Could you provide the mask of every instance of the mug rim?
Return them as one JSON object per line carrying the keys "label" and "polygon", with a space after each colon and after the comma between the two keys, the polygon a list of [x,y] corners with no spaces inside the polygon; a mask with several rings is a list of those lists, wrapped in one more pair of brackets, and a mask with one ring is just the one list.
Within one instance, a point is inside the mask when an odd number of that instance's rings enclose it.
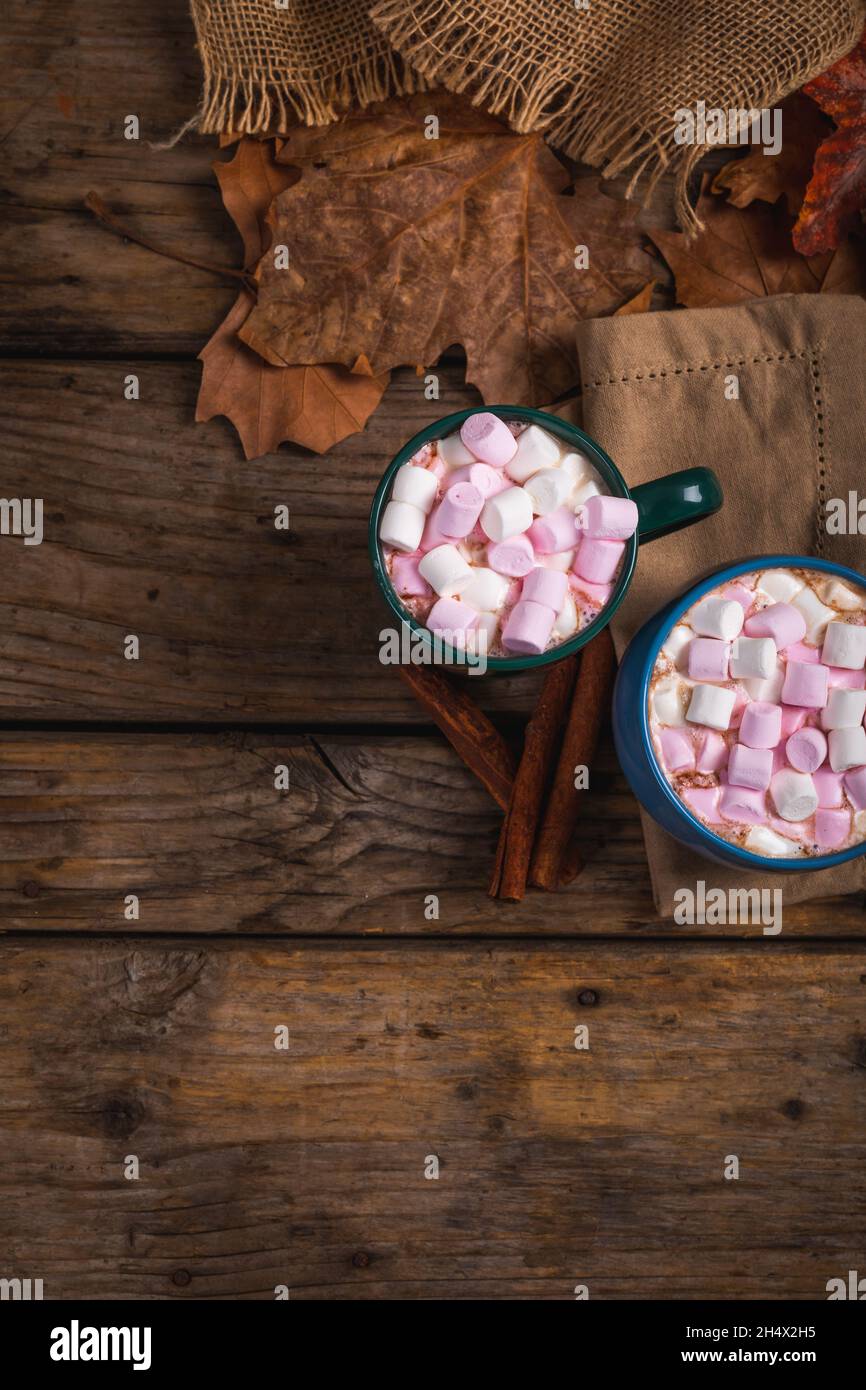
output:
{"label": "mug rim", "polygon": [[866,591],[866,577],[851,568],[829,560],[793,555],[767,555],[753,557],[719,569],[689,589],[672,608],[663,626],[653,639],[641,678],[639,726],[642,744],[647,755],[654,779],[666,799],[714,850],[718,846],[746,867],[766,871],[770,869],[798,872],[836,867],[866,853],[866,839],[844,850],[831,854],[795,858],[759,855],[746,850],[717,834],[699,820],[675,792],[658,763],[650,731],[648,705],[649,685],[659,651],[664,640],[685,612],[705,593],[720,583],[757,569],[798,567],[817,570],[847,579]]}
{"label": "mug rim", "polygon": [[[380,518],[394,474],[425,444],[453,432],[470,416],[481,413],[491,413],[504,420],[515,419],[537,424],[580,449],[612,485],[612,495],[632,497],[626,481],[613,461],[595,440],[579,427],[535,407],[502,404],[469,408],[437,419],[409,439],[386,467],[373,498],[368,525],[368,547],[376,582],[394,616],[420,636],[433,652],[441,650],[456,658],[445,662],[472,671],[473,664],[466,656],[424,626],[403,606],[386,570],[378,534]],[[591,622],[555,646],[535,655],[486,657],[485,673],[506,673],[542,667],[565,658],[581,649],[608,624],[624,599],[635,570],[639,540],[637,530],[628,541],[619,576],[610,599]]]}

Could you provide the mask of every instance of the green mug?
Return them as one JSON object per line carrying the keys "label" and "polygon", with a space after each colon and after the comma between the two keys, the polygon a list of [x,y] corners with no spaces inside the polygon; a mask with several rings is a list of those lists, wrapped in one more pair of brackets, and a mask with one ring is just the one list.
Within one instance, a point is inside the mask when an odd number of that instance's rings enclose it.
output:
{"label": "green mug", "polygon": [[[713,471],[704,467],[693,467],[629,489],[617,466],[593,439],[577,427],[546,412],[528,407],[500,405],[459,411],[432,423],[407,442],[387,467],[374,495],[369,524],[369,550],[376,580],[393,615],[433,646],[434,634],[419,623],[402,604],[391,583],[384,563],[379,536],[380,515],[389,498],[394,474],[426,444],[457,431],[467,418],[484,410],[508,421],[533,422],[589,458],[606,482],[611,495],[632,499],[638,507],[639,521],[637,532],[629,541],[611,598],[590,624],[557,645],[537,655],[487,658],[486,669],[495,672],[512,672],[547,665],[579,650],[607,625],[625,597],[635,569],[638,545],[683,528],[717,512],[723,504],[722,486]],[[453,653],[455,664],[461,664],[460,653]],[[451,651],[446,647],[446,660]]]}

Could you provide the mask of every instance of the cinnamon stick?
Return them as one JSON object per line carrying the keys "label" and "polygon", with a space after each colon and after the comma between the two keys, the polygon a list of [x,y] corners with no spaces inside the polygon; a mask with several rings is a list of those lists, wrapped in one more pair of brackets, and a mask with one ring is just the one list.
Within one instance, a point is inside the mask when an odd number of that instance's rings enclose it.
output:
{"label": "cinnamon stick", "polygon": [[512,901],[521,901],[525,891],[533,843],[544,797],[550,778],[557,742],[562,730],[575,677],[576,657],[570,657],[553,665],[545,677],[537,705],[526,728],[523,752],[514,780],[508,806],[501,831],[488,895]]}
{"label": "cinnamon stick", "polygon": [[429,666],[400,666],[396,668],[414,696],[444,734],[466,765],[482,783],[501,808],[507,810],[515,769],[515,759],[503,737],[465,689]]}
{"label": "cinnamon stick", "polygon": [[534,886],[553,891],[571,881],[581,871],[583,864],[572,838],[583,792],[575,787],[575,769],[584,766],[589,768],[594,758],[602,718],[609,701],[615,667],[613,644],[608,629],[603,629],[582,651],[580,665],[552,787],[533,852],[529,878]]}

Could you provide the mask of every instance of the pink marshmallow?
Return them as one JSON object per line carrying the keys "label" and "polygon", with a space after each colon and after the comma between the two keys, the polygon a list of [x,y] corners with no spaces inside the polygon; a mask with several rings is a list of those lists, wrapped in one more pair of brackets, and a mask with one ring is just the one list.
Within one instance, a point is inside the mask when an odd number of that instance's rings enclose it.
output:
{"label": "pink marshmallow", "polygon": [[743,713],[740,728],[740,742],[754,749],[772,749],[777,745],[781,736],[782,714],[781,706],[763,701],[754,701],[747,706]]}
{"label": "pink marshmallow", "polygon": [[448,479],[449,487],[460,484],[470,484],[478,489],[485,499],[510,486],[509,482],[501,472],[483,463],[475,463],[452,471]]}
{"label": "pink marshmallow", "polygon": [[498,573],[513,578],[522,578],[533,568],[535,561],[533,546],[527,535],[519,534],[506,541],[489,544],[486,551],[487,565]]}
{"label": "pink marshmallow", "polygon": [[847,810],[818,809],[815,816],[815,840],[820,848],[832,850],[837,848],[844,844],[850,834],[851,824],[851,817]]}
{"label": "pink marshmallow", "polygon": [[582,540],[574,564],[575,571],[581,577],[595,583],[606,583],[612,581],[618,568],[626,547],[625,542],[620,540],[603,540],[587,536]]}
{"label": "pink marshmallow", "polygon": [[573,570],[569,574],[569,583],[575,592],[589,599],[600,608],[604,607],[609,600],[613,591],[613,584],[595,584],[576,575]]}
{"label": "pink marshmallow", "polygon": [[432,472],[440,481],[448,471],[448,467],[444,460],[437,455],[433,457],[426,464],[427,469]]}
{"label": "pink marshmallow", "polygon": [[771,828],[784,837],[802,842],[811,837],[808,827],[808,822],[794,822],[786,821],[780,817],[770,815],[768,823]]}
{"label": "pink marshmallow", "polygon": [[502,631],[502,643],[510,652],[523,655],[533,655],[542,653],[546,648],[556,615],[553,610],[544,605],[521,599],[510,612]]}
{"label": "pink marshmallow", "polygon": [[557,553],[575,548],[580,538],[580,532],[573,512],[568,507],[562,506],[544,517],[537,518],[530,526],[526,532],[536,552],[543,555]]}
{"label": "pink marshmallow", "polygon": [[827,704],[829,671],[825,665],[788,660],[781,698],[783,703],[811,708],[822,708]]}
{"label": "pink marshmallow", "polygon": [[506,423],[497,416],[489,412],[478,412],[468,417],[463,423],[460,430],[460,438],[467,449],[480,461],[501,470],[514,456],[517,450],[517,441]]}
{"label": "pink marshmallow", "polygon": [[723,590],[721,596],[723,599],[739,602],[745,613],[749,613],[754,601],[754,593],[742,585],[738,584],[734,584]]}
{"label": "pink marshmallow", "polygon": [[735,685],[734,690],[734,694],[735,698],[729,722],[729,728],[734,729],[740,729],[745,710],[750,702],[748,694],[741,685]]}
{"label": "pink marshmallow", "polygon": [[785,746],[785,751],[788,762],[798,771],[810,774],[816,771],[823,763],[827,755],[828,743],[822,731],[816,728],[805,727],[789,736]]}
{"label": "pink marshmallow", "polygon": [[844,786],[850,800],[857,810],[866,810],[866,767],[860,767],[851,770],[844,774]]}
{"label": "pink marshmallow", "polygon": [[476,610],[456,599],[450,598],[439,598],[428,614],[426,626],[455,648],[464,648],[467,632],[475,626],[478,616]]}
{"label": "pink marshmallow", "polygon": [[590,538],[623,541],[631,538],[638,526],[638,510],[636,505],[631,499],[606,495],[597,495],[589,498],[582,505],[581,516],[583,533]]}
{"label": "pink marshmallow", "polygon": [[443,531],[439,525],[438,518],[440,507],[435,507],[428,517],[418,548],[424,553],[443,544],[452,544],[454,539]]}
{"label": "pink marshmallow", "polygon": [[720,814],[726,820],[756,825],[766,823],[767,818],[765,792],[749,789],[735,785],[725,785],[722,790],[719,803]]}
{"label": "pink marshmallow", "polygon": [[421,576],[418,569],[419,559],[416,555],[399,554],[395,556],[392,563],[391,576],[393,585],[398,595],[406,597],[429,597],[433,595],[433,590],[426,580]]}
{"label": "pink marshmallow", "polygon": [[702,819],[711,824],[722,824],[721,818],[718,812],[718,806],[720,793],[717,787],[697,787],[684,789],[682,793],[682,798],[691,809]]}
{"label": "pink marshmallow", "polygon": [[790,661],[797,661],[811,664],[820,662],[820,649],[803,642],[797,642],[789,645],[785,652],[785,660]]}
{"label": "pink marshmallow", "polygon": [[481,492],[474,484],[468,482],[455,484],[448,488],[439,506],[437,513],[437,527],[451,538],[464,538],[475,528],[485,500]]}
{"label": "pink marshmallow", "polygon": [[771,750],[766,748],[751,748],[739,742],[731,749],[728,764],[728,781],[731,786],[744,787],[756,790],[766,790],[770,784],[773,760]]}
{"label": "pink marshmallow", "polygon": [[717,772],[727,764],[728,758],[728,744],[722,735],[714,730],[707,729],[704,733],[699,745],[696,766],[698,771],[704,773]]}
{"label": "pink marshmallow", "polygon": [[773,749],[773,762],[772,771],[773,775],[785,768],[789,766],[783,743],[779,743]]}
{"label": "pink marshmallow", "polygon": [[842,786],[843,778],[841,773],[835,773],[827,766],[822,766],[812,774],[813,783],[818,796],[818,805],[822,808],[831,808],[841,806],[842,802]]}
{"label": "pink marshmallow", "polygon": [[866,670],[855,670],[830,666],[828,682],[830,687],[859,690],[866,688]]}
{"label": "pink marshmallow", "polygon": [[541,567],[537,567],[529,572],[525,577],[521,596],[523,600],[529,600],[552,609],[554,614],[558,614],[564,602],[568,589],[567,575],[561,571]]}
{"label": "pink marshmallow", "polygon": [[804,726],[807,718],[807,710],[794,706],[786,706],[782,705],[781,736],[784,740]]}
{"label": "pink marshmallow", "polygon": [[744,628],[746,635],[753,637],[772,637],[778,649],[783,649],[794,643],[801,641],[806,631],[806,621],[803,615],[798,609],[787,603],[775,603],[761,610],[745,621]]}
{"label": "pink marshmallow", "polygon": [[693,770],[695,766],[695,754],[693,742],[684,731],[674,728],[664,728],[660,736],[660,740],[663,758],[666,768],[673,772],[686,769]]}
{"label": "pink marshmallow", "polygon": [[728,667],[731,647],[729,643],[716,638],[696,637],[689,642],[688,655],[688,674],[691,679],[703,682],[726,681],[728,677]]}

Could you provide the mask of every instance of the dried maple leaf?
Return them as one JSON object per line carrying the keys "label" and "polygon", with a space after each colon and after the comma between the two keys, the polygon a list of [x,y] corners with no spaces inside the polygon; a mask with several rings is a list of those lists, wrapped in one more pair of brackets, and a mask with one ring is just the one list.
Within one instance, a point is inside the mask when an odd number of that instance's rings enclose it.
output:
{"label": "dried maple leaf", "polygon": [[796,215],[802,203],[818,146],[829,130],[829,124],[813,103],[797,92],[781,104],[781,149],[777,155],[766,155],[759,147],[725,165],[717,174],[712,185],[713,193],[726,193],[729,202],[738,208],[744,208],[757,199],[775,204],[784,195],[789,212]]}
{"label": "dried maple leaf", "polygon": [[[362,429],[388,384],[388,373],[371,378],[367,362],[358,360],[354,374],[341,365],[311,365],[269,366],[236,336],[254,307],[254,295],[242,290],[228,315],[200,354],[203,370],[195,417],[199,423],[221,414],[229,417],[238,432],[247,460],[272,451],[288,439],[321,454],[351,433]],[[299,170],[275,161],[273,143],[242,137],[232,161],[214,164],[224,203],[243,239],[245,266],[254,266],[269,244],[270,232],[265,220],[272,197],[298,180]]]}
{"label": "dried maple leaf", "polygon": [[270,244],[270,232],[265,219],[273,198],[300,178],[300,170],[284,162],[276,162],[273,142],[241,137],[234,157],[229,161],[218,161],[213,166],[226,210],[232,218],[243,240],[245,268],[253,269]]}
{"label": "dried maple leaf", "polygon": [[337,365],[270,366],[236,336],[254,304],[253,296],[242,290],[229,314],[200,354],[203,370],[195,418],[199,423],[221,414],[229,418],[238,432],[247,460],[274,451],[283,440],[292,440],[320,454],[350,434],[360,430],[379,403],[390,378],[388,373],[375,377]]}
{"label": "dried maple leaf", "polygon": [[[279,157],[312,164],[299,182],[276,197],[269,218],[276,242],[290,247],[291,272],[277,269],[269,256],[260,263],[258,302],[240,335],[270,363],[338,361],[350,366],[364,353],[376,374],[398,364],[433,364],[445,348],[460,342],[467,352],[467,376],[487,402],[540,403],[560,395],[578,380],[574,319],[608,313],[646,281],[650,266],[635,230],[635,210],[601,192],[595,179],[581,180],[567,197],[565,171],[538,135],[520,136],[454,98],[428,95],[420,99],[388,103],[358,120],[338,122],[321,132],[291,134]],[[437,115],[438,139],[425,138],[425,120]],[[581,247],[588,248],[588,265],[581,269]]]}
{"label": "dried maple leaf", "polygon": [[802,88],[839,127],[822,142],[816,154],[813,173],[794,232],[794,244],[804,256],[834,250],[855,223],[856,215],[866,204],[866,37],[865,33],[856,48],[827,71]]}
{"label": "dried maple leaf", "polygon": [[696,211],[705,229],[690,240],[680,233],[652,229],[649,234],[675,275],[677,302],[692,308],[730,305],[772,294],[822,292],[866,294],[866,271],[850,242],[831,254],[806,259],[790,247],[791,218],[782,206],[759,203],[740,209],[706,193],[706,179]]}
{"label": "dried maple leaf", "polygon": [[653,279],[632,298],[627,301],[616,310],[614,316],[627,316],[638,313],[649,312],[656,283]]}

